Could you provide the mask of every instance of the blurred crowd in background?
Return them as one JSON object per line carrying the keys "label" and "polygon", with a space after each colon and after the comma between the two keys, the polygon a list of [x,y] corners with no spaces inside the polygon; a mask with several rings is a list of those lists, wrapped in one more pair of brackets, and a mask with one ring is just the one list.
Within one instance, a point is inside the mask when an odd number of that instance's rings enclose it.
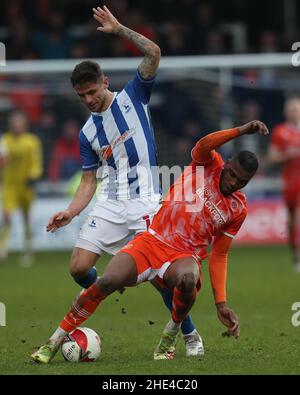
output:
{"label": "blurred crowd in background", "polygon": [[[210,1],[188,0],[162,0],[158,2],[123,0],[107,0],[105,3],[119,20],[134,30],[150,38],[159,44],[164,55],[190,55],[236,53],[278,52],[290,50],[290,42],[297,41],[297,16],[300,12],[299,2],[293,2],[295,9],[291,8],[291,1],[265,1],[261,2],[245,0]],[[1,2],[0,27],[0,41],[6,42],[8,59],[55,59],[97,57],[110,57],[136,56],[140,53],[132,44],[115,36],[108,38],[101,38],[95,31],[96,22],[91,18],[91,11],[98,3],[94,0],[13,0]]]}
{"label": "blurred crowd in background", "polygon": [[[286,0],[295,7],[286,7],[286,1],[260,2],[258,11],[257,2],[246,0],[210,1],[184,0],[162,0],[158,2],[122,0],[109,0],[105,3],[122,23],[150,38],[160,45],[163,56],[184,55],[285,52],[290,51],[291,43],[297,40],[298,28],[297,23],[300,6],[298,2]],[[233,72],[233,85],[229,92],[223,91],[218,82],[189,77],[159,81],[155,87],[151,103],[152,118],[157,138],[160,163],[170,165],[187,165],[190,159],[189,152],[195,141],[204,135],[225,126],[232,127],[223,120],[230,117],[233,126],[255,119],[262,119],[271,129],[284,119],[282,108],[284,101],[288,95],[297,93],[297,86],[291,83],[294,77],[285,72],[266,68],[262,70],[245,69]],[[14,60],[122,57],[141,56],[137,49],[127,41],[114,35],[105,35],[96,31],[96,22],[91,18],[93,8],[98,3],[90,0],[66,0],[62,1],[48,0],[2,1],[0,19],[0,40],[6,44],[7,60]],[[47,76],[47,84],[31,75],[0,77],[0,133],[6,132],[8,125],[8,114],[15,110],[22,110],[27,116],[30,130],[38,135],[43,143],[43,178],[52,181],[67,180],[81,168],[77,139],[78,133],[88,115],[69,86],[69,74],[58,76]],[[259,155],[263,164],[267,149],[268,139],[257,145],[257,140],[249,138],[245,144]],[[112,90],[120,90],[123,82],[108,74],[112,79]],[[286,81],[293,87],[287,92],[277,86]],[[224,156],[230,156],[235,147],[230,146]],[[261,172],[268,172],[267,167],[261,166]]]}

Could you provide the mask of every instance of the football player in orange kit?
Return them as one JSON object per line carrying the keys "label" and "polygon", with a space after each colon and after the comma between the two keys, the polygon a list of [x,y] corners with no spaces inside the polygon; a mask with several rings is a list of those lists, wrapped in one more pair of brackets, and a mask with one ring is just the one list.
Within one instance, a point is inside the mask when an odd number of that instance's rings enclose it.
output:
{"label": "football player in orange kit", "polygon": [[286,122],[280,124],[275,127],[271,135],[271,143],[269,149],[269,162],[281,164],[282,168],[283,198],[288,211],[288,230],[289,244],[291,248],[293,256],[294,270],[300,272],[300,213],[300,125],[300,98],[290,98],[285,102],[284,111]]}
{"label": "football player in orange kit", "polygon": [[129,242],[109,263],[103,276],[76,298],[70,310],[48,342],[32,355],[32,359],[39,363],[49,363],[57,351],[65,336],[86,320],[109,294],[125,286],[134,286],[143,281],[152,280],[156,281],[159,287],[166,287],[173,290],[173,302],[172,317],[165,328],[159,344],[154,351],[154,359],[174,359],[177,336],[182,322],[189,312],[194,303],[201,286],[201,262],[207,256],[206,248],[212,242],[212,249],[209,264],[210,276],[219,320],[228,328],[224,335],[239,337],[239,319],[226,304],[226,286],[227,256],[232,240],[241,226],[247,214],[246,198],[239,190],[245,186],[254,175],[258,167],[257,157],[249,151],[242,151],[225,163],[215,149],[229,141],[242,135],[255,133],[268,134],[268,130],[265,124],[259,121],[253,121],[239,127],[213,133],[199,140],[192,151],[192,162],[170,189],[160,209],[154,218],[149,230],[139,235]]}

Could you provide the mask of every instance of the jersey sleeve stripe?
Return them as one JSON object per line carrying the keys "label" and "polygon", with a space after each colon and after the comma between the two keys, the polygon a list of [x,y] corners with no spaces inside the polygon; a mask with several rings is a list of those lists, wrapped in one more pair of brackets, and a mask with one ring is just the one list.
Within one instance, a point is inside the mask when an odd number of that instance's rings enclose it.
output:
{"label": "jersey sleeve stripe", "polygon": [[97,169],[99,166],[98,164],[91,164],[93,165],[85,166],[83,164],[82,169],[85,170]]}
{"label": "jersey sleeve stripe", "polygon": [[97,155],[93,150],[90,142],[83,131],[82,129],[79,134],[79,140],[80,152],[82,163],[82,169],[90,169],[91,167],[98,168],[99,166],[99,159]]}
{"label": "jersey sleeve stripe", "polygon": [[137,75],[137,76],[139,79],[140,80],[144,83],[152,83],[154,82],[156,78],[156,73],[155,75],[151,77],[146,79],[142,77],[141,73],[140,72],[138,68],[136,73]]}
{"label": "jersey sleeve stripe", "polygon": [[233,239],[235,236],[230,234],[229,233],[224,231],[223,234],[224,234],[229,237]]}

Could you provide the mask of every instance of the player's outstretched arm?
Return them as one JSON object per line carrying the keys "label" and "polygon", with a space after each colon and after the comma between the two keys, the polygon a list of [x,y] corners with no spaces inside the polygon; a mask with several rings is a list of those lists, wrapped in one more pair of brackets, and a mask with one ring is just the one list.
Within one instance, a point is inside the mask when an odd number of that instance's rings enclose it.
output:
{"label": "player's outstretched arm", "polygon": [[68,208],[64,211],[59,212],[53,215],[49,221],[46,227],[47,232],[53,233],[58,229],[70,223],[74,217],[80,214],[87,206],[93,197],[97,187],[96,170],[90,171],[84,171],[81,178],[80,184],[77,189],[75,195]]}
{"label": "player's outstretched arm", "polygon": [[267,127],[262,121],[255,120],[243,125],[235,128],[224,130],[218,131],[210,134],[200,139],[196,144],[192,151],[192,159],[201,164],[209,163],[213,157],[213,150],[234,139],[242,135],[258,133],[266,136],[269,132]]}
{"label": "player's outstretched arm", "polygon": [[109,33],[116,34],[122,37],[126,38],[136,45],[137,48],[144,54],[144,58],[139,66],[139,70],[143,78],[150,78],[156,74],[159,65],[161,53],[159,46],[147,38],[140,34],[130,29],[119,23],[119,22],[113,15],[106,6],[102,7],[93,8],[94,18],[102,25],[96,29],[105,33]]}
{"label": "player's outstretched arm", "polygon": [[233,239],[224,234],[223,234],[216,237],[212,246],[212,249],[209,260],[209,270],[211,283],[214,294],[215,303],[219,320],[229,329],[223,333],[223,336],[233,336],[237,338],[239,335],[239,320],[235,313],[226,306],[226,287],[227,265],[228,253]]}

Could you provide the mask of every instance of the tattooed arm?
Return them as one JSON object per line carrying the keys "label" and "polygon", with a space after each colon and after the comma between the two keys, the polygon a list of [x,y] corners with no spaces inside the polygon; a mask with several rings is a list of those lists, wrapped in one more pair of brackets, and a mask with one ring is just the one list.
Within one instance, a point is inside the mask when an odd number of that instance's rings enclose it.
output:
{"label": "tattooed arm", "polygon": [[139,70],[143,78],[147,79],[155,75],[158,68],[159,63],[161,54],[159,46],[153,42],[142,35],[126,27],[119,23],[117,19],[113,16],[105,5],[102,10],[100,7],[94,8],[93,7],[94,17],[102,26],[98,27],[97,30],[107,33],[113,33],[125,38],[126,38],[135,44],[138,49],[144,54],[144,58],[139,66]]}

